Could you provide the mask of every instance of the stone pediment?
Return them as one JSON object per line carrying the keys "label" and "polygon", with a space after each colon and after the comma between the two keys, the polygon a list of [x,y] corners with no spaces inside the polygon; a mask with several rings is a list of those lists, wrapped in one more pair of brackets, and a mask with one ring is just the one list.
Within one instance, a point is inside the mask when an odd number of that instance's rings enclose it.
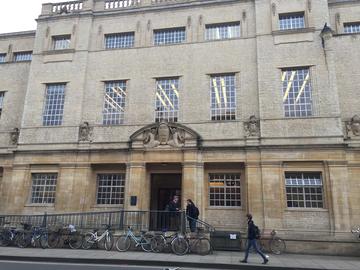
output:
{"label": "stone pediment", "polygon": [[163,148],[176,148],[195,147],[199,147],[201,139],[200,135],[191,129],[187,127],[177,123],[162,121],[163,122],[151,124],[140,129],[130,136],[130,142],[131,148],[144,148],[148,149]]}

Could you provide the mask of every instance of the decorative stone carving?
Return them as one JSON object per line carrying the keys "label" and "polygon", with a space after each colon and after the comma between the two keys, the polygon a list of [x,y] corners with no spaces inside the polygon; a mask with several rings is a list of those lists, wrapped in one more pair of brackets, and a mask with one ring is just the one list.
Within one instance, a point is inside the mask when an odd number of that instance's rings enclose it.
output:
{"label": "decorative stone carving", "polygon": [[346,126],[347,134],[348,137],[359,136],[360,136],[360,117],[358,115],[354,115],[351,119],[350,121],[346,122]]}
{"label": "decorative stone carving", "polygon": [[79,141],[91,141],[92,133],[93,128],[91,127],[90,126],[88,122],[85,122],[81,124],[79,128]]}
{"label": "decorative stone carving", "polygon": [[249,121],[248,121],[244,123],[244,127],[246,134],[247,137],[254,136],[259,136],[260,134],[260,121],[255,117],[257,116],[252,115],[251,117],[250,115]]}
{"label": "decorative stone carving", "polygon": [[67,6],[65,5],[61,6],[61,7],[58,13],[61,14],[65,13],[66,14],[70,13],[70,12]]}
{"label": "decorative stone carving", "polygon": [[187,146],[199,146],[200,137],[197,133],[190,129],[186,127],[176,123],[170,123],[163,120],[159,123],[156,123],[143,128],[136,132],[130,137],[131,145],[138,148],[142,147],[147,148],[166,148],[170,147],[177,148],[181,148]]}
{"label": "decorative stone carving", "polygon": [[276,14],[276,10],[277,8],[275,3],[272,3],[271,5],[272,15],[275,16]]}
{"label": "decorative stone carving", "polygon": [[17,128],[15,128],[11,131],[10,136],[11,142],[13,145],[17,145],[18,143],[20,132],[21,131]]}

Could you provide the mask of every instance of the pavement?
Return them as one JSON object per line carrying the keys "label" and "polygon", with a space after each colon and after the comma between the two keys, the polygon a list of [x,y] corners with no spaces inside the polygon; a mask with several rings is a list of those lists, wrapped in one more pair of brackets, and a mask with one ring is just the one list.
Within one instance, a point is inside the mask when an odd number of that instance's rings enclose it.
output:
{"label": "pavement", "polygon": [[266,265],[261,264],[262,260],[260,256],[256,254],[250,254],[247,264],[243,264],[238,261],[244,257],[244,252],[216,251],[211,255],[204,256],[189,254],[183,256],[167,253],[149,253],[138,251],[119,252],[117,251],[108,251],[96,249],[87,250],[55,249],[41,249],[27,248],[23,249],[15,247],[0,247],[0,261],[19,261],[73,263],[85,264],[120,265],[137,265],[167,267],[183,267],[199,269],[203,268],[220,269],[246,269],[266,269],[273,270],[278,269],[282,270],[289,269],[310,270],[314,269],[347,270],[360,270],[360,257],[354,257],[327,256],[317,255],[301,255],[293,254],[269,255],[270,262]]}

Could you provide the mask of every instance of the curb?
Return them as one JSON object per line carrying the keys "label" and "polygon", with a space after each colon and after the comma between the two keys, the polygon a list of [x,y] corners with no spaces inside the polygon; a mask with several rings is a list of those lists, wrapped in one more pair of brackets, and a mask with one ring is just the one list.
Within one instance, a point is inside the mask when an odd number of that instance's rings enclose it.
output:
{"label": "curb", "polygon": [[267,266],[261,264],[257,265],[249,264],[233,264],[211,263],[182,262],[178,261],[169,261],[149,260],[151,261],[139,260],[115,259],[104,259],[82,258],[73,258],[51,257],[40,257],[18,256],[0,255],[0,261],[20,261],[43,262],[47,262],[52,263],[56,262],[63,263],[86,264],[92,264],[97,265],[101,264],[106,265],[129,265],[144,266],[173,267],[197,268],[218,269],[226,270],[229,269],[252,270],[258,269],[281,270],[285,270],[289,269],[294,270],[318,270],[321,268],[285,267],[277,266],[265,265]]}

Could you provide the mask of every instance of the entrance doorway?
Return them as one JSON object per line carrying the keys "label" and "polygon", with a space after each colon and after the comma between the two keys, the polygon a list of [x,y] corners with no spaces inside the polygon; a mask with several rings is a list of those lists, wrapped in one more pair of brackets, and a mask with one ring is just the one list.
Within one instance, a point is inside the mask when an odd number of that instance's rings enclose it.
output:
{"label": "entrance doorway", "polygon": [[150,217],[150,229],[156,231],[167,230],[171,229],[169,225],[169,219],[168,214],[160,211],[167,211],[167,206],[172,199],[175,195],[179,197],[179,202],[181,205],[181,182],[182,174],[174,174],[164,173],[162,174],[151,174],[151,193],[150,210],[152,210],[152,213]]}

